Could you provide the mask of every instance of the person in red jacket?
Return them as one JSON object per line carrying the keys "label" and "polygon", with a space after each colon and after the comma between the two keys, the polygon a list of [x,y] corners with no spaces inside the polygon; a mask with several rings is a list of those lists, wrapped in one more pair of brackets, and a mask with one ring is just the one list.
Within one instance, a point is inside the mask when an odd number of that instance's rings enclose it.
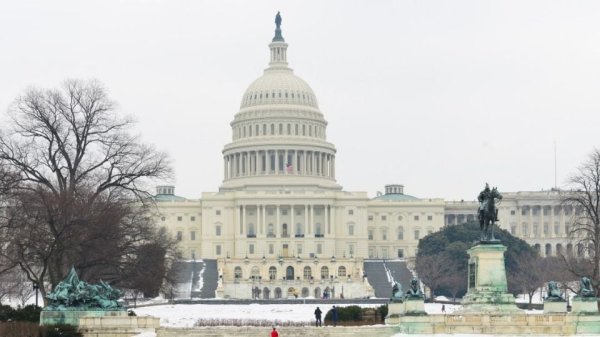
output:
{"label": "person in red jacket", "polygon": [[273,327],[273,329],[271,333],[271,337],[279,337],[279,335],[276,329],[276,327]]}

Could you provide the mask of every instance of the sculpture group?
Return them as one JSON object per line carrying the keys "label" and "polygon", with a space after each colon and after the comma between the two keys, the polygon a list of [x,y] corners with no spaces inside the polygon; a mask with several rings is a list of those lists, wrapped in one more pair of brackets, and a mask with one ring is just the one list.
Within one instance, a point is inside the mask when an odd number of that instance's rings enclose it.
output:
{"label": "sculpture group", "polygon": [[112,310],[121,309],[122,305],[118,302],[121,292],[102,281],[97,284],[89,284],[84,281],[80,281],[75,270],[76,269],[72,268],[66,278],[58,284],[55,288],[47,297],[49,304],[46,310],[86,310],[90,309],[99,310]]}

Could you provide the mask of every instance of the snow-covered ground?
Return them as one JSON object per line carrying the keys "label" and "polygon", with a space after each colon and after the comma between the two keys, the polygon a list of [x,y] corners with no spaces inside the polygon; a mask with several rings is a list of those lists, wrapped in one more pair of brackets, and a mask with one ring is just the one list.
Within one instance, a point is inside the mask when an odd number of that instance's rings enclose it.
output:
{"label": "snow-covered ground", "polygon": [[[270,304],[226,305],[216,304],[212,305],[206,304],[188,305],[179,304],[175,305],[167,305],[151,306],[134,309],[137,315],[149,315],[161,318],[161,325],[167,327],[192,327],[199,319],[208,320],[225,320],[230,319],[253,320],[267,320],[275,323],[282,322],[311,322],[314,318],[314,311],[318,305],[325,314],[333,306],[329,304]],[[442,304],[432,303],[426,303],[425,308],[428,313],[442,313]],[[450,305],[445,305],[446,313],[450,313],[456,310],[460,306]],[[377,307],[381,304],[356,304],[362,307]],[[344,304],[339,307],[349,306],[353,304]]]}

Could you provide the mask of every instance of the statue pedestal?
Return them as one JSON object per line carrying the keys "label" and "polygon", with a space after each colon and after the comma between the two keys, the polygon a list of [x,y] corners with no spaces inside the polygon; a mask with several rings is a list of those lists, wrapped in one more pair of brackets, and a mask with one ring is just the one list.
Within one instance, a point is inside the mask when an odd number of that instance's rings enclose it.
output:
{"label": "statue pedestal", "polygon": [[40,325],[45,325],[66,324],[74,326],[78,326],[81,318],[85,316],[94,317],[127,317],[128,315],[126,310],[71,310],[66,309],[64,310],[42,310],[40,314]]}
{"label": "statue pedestal", "polygon": [[410,297],[405,299],[405,315],[411,315],[415,316],[422,315],[427,315],[424,309],[424,299],[422,298],[410,298]]}
{"label": "statue pedestal", "polygon": [[581,297],[577,296],[572,299],[572,306],[571,313],[596,314],[600,314],[598,310],[598,298],[594,297]]}
{"label": "statue pedestal", "polygon": [[513,295],[507,292],[507,284],[505,268],[504,253],[507,248],[498,241],[480,243],[467,251],[470,257],[468,267],[468,290],[462,301],[463,309],[459,312],[519,312],[520,310],[516,307]]}
{"label": "statue pedestal", "polygon": [[567,304],[565,300],[559,301],[555,300],[551,301],[545,300],[543,304],[544,304],[544,313],[566,313],[567,311]]}
{"label": "statue pedestal", "polygon": [[399,321],[399,317],[404,315],[406,306],[404,302],[390,302],[388,305],[388,313],[385,319],[386,324],[397,324]]}

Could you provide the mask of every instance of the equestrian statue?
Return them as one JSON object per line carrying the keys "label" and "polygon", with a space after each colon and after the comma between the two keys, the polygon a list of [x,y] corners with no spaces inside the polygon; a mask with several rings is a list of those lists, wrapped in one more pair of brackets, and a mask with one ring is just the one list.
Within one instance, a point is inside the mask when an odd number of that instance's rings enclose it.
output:
{"label": "equestrian statue", "polygon": [[491,241],[495,241],[493,229],[494,223],[498,221],[498,210],[496,206],[496,202],[502,200],[502,195],[498,191],[496,187],[490,189],[489,185],[486,183],[484,190],[479,193],[478,200],[480,204],[478,214],[481,232],[481,242]]}

